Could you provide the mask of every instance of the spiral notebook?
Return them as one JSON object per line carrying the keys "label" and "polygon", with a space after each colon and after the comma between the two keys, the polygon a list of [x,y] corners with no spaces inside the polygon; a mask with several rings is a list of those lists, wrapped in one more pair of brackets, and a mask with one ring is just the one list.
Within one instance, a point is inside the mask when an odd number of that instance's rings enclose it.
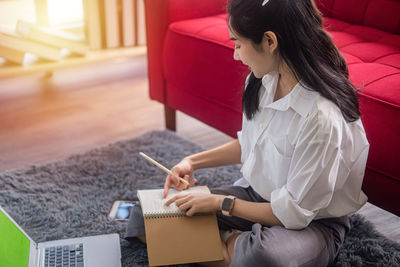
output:
{"label": "spiral notebook", "polygon": [[223,259],[221,242],[218,227],[216,216],[215,214],[204,214],[188,217],[173,204],[169,206],[165,206],[165,202],[176,195],[186,194],[198,192],[210,194],[208,187],[204,186],[196,186],[184,191],[178,191],[170,189],[167,199],[163,199],[163,189],[142,190],[138,190],[138,197],[140,201],[144,217],[149,264],[151,266],[189,263],[198,262],[214,261]]}

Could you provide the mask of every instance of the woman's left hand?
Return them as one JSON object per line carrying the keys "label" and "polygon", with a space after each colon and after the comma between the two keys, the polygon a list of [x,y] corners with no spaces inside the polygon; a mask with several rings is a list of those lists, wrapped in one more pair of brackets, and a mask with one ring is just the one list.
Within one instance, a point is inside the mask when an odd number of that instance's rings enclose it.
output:
{"label": "woman's left hand", "polygon": [[182,211],[186,212],[186,216],[192,216],[197,213],[203,213],[216,212],[220,209],[220,205],[224,197],[223,195],[210,194],[198,193],[191,194],[183,195],[178,195],[172,198],[164,204],[168,206],[174,202],[178,208]]}

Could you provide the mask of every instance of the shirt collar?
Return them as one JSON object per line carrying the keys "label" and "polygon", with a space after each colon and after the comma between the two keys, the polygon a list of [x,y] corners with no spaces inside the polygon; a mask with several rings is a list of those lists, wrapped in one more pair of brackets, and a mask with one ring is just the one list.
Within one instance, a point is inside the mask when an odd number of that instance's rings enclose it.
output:
{"label": "shirt collar", "polygon": [[260,107],[264,108],[269,106],[273,101],[277,85],[277,83],[279,79],[279,73],[275,72],[270,72],[262,77],[262,86],[260,94]]}
{"label": "shirt collar", "polygon": [[301,115],[302,117],[306,117],[310,112],[316,99],[319,94],[318,92],[306,88],[299,82],[296,84],[289,94],[282,98],[274,102],[273,101],[274,96],[276,91],[277,83],[279,79],[279,73],[275,72],[271,72],[263,76],[262,83],[264,90],[261,94],[260,98],[260,108],[269,108],[282,111],[289,110],[287,109],[291,108]]}

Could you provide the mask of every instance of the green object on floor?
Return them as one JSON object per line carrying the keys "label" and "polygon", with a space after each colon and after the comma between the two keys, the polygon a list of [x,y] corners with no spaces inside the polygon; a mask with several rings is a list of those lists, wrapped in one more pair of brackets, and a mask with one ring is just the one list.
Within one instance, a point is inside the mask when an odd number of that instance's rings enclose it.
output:
{"label": "green object on floor", "polygon": [[0,210],[0,267],[7,267],[11,266],[16,267],[27,267],[29,263],[30,245],[30,241],[20,229]]}

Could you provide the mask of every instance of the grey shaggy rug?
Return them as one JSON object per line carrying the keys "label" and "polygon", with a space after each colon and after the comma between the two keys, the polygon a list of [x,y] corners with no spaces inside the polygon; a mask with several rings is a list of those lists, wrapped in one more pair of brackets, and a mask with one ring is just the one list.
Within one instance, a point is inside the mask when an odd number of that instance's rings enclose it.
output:
{"label": "grey shaggy rug", "polygon": [[[153,131],[133,139],[119,142],[59,161],[10,171],[0,174],[0,203],[36,242],[57,239],[117,232],[121,237],[122,266],[147,266],[147,254],[145,245],[138,242],[129,243],[124,238],[126,223],[113,221],[106,217],[114,200],[136,200],[136,189],[161,188],[165,178],[165,174],[145,161],[137,152],[142,151],[166,166],[171,167],[185,156],[202,150],[200,146],[181,138],[171,131]],[[373,226],[359,215],[352,215],[351,222],[353,227],[346,237],[345,242],[333,266],[400,266],[400,244],[390,241],[374,230]],[[230,184],[240,177],[239,166],[231,166],[196,171],[195,175],[198,180],[198,184],[213,187]]]}

